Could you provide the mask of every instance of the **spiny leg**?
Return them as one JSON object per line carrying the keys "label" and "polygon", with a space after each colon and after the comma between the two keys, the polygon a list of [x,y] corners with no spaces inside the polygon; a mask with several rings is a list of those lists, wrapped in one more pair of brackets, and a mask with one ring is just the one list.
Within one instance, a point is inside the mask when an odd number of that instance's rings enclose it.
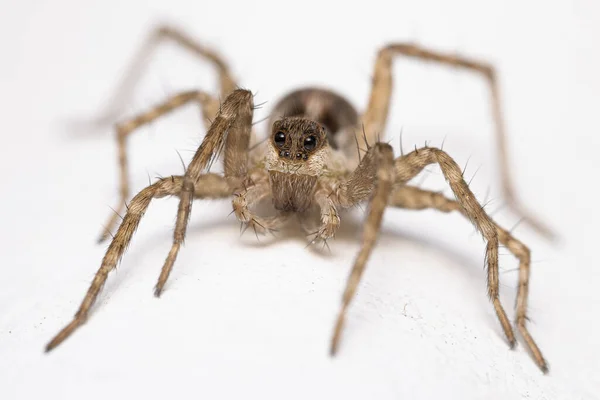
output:
{"label": "spiny leg", "polygon": [[[211,63],[217,70],[220,89],[220,96],[222,100],[230,93],[237,88],[238,85],[231,75],[228,65],[216,52],[208,48],[177,28],[171,26],[164,25],[156,27],[151,31],[142,47],[139,50],[130,66],[118,86],[118,90],[108,103],[110,105],[96,122],[101,125],[112,124],[118,117],[124,108],[139,79],[142,75],[142,70],[151,55],[160,43],[164,40],[170,40],[188,52]],[[214,116],[214,112],[210,117]]]}
{"label": "spiny leg", "polygon": [[[141,191],[131,200],[124,218],[106,252],[101,265],[94,278],[88,290],[86,295],[72,321],[59,332],[46,346],[46,351],[50,351],[61,343],[67,338],[80,326],[85,323],[89,311],[105,283],[109,273],[114,270],[129,245],[133,235],[136,230],[152,199],[181,194],[180,193],[184,178],[180,176],[174,176],[161,179]],[[199,198],[221,198],[230,195],[229,186],[223,177],[213,174],[201,175],[196,186],[197,188],[195,195]]]}
{"label": "spiny leg", "polygon": [[413,178],[427,166],[435,163],[439,164],[443,174],[462,208],[464,215],[468,218],[487,241],[486,252],[488,283],[488,295],[493,304],[494,308],[511,348],[516,344],[514,334],[510,323],[505,311],[500,302],[499,297],[498,249],[499,243],[498,232],[495,224],[485,212],[463,178],[461,170],[454,160],[443,151],[438,149],[425,147],[414,151],[397,159],[395,163],[396,185],[401,185]]}
{"label": "spiny leg", "polygon": [[[506,247],[519,261],[519,280],[516,307],[516,325],[520,332],[529,350],[533,356],[536,363],[545,374],[548,370],[547,363],[531,335],[526,327],[527,315],[526,316],[530,274],[530,250],[520,241],[512,236],[510,232],[502,228],[494,222],[500,243]],[[410,186],[403,186],[394,191],[390,199],[390,205],[403,208],[418,210],[432,208],[444,212],[448,212],[457,211],[468,217],[465,211],[457,201],[446,198],[443,194],[425,190]]]}
{"label": "spiny leg", "polygon": [[252,93],[246,90],[238,89],[231,93],[224,101],[198,150],[187,168],[184,178],[177,215],[172,247],[165,261],[158,281],[155,288],[155,295],[160,296],[174,263],[180,248],[184,240],[192,204],[194,189],[202,172],[209,169],[212,161],[218,157],[220,152],[224,147],[224,174],[233,194],[241,189],[248,173],[248,147],[251,134],[253,111],[253,98]]}
{"label": "spiny leg", "polygon": [[119,215],[123,213],[126,201],[128,201],[130,194],[127,149],[127,137],[137,129],[191,102],[197,102],[201,107],[204,119],[206,121],[215,116],[218,110],[219,104],[217,100],[205,92],[199,91],[191,91],[181,93],[156,106],[149,110],[121,123],[116,124],[118,151],[119,173],[119,200],[114,212],[109,217],[102,233],[98,241],[101,242],[107,239],[118,222]]}
{"label": "spiny leg", "polygon": [[[324,246],[327,246],[327,240],[334,237],[340,225],[341,220],[334,200],[330,197],[331,189],[326,185],[324,185],[315,192],[314,199],[320,210],[320,225],[316,231],[307,233],[313,237],[309,244],[313,244],[322,241]],[[304,224],[303,220],[300,224]]]}
{"label": "spiny leg", "polygon": [[[362,245],[361,249],[357,255],[343,295],[341,308],[336,323],[332,339],[330,352],[333,356],[338,349],[346,313],[348,307],[356,292],[358,285],[378,236],[384,211],[388,202],[394,180],[394,168],[393,151],[390,145],[382,143],[376,143],[367,153],[349,180],[364,174],[364,170],[368,169],[370,174],[375,177],[368,185],[372,186],[375,180],[374,192],[369,204],[368,216],[364,227]],[[350,184],[343,185],[337,195],[338,199],[342,197],[344,202],[364,199],[364,195],[356,191],[357,187]]]}
{"label": "spiny leg", "polygon": [[449,66],[462,68],[481,74],[488,82],[490,89],[492,112],[495,125],[495,131],[499,155],[500,166],[503,194],[509,207],[516,213],[521,216],[535,229],[544,236],[550,238],[554,236],[551,229],[544,223],[535,217],[518,202],[509,171],[506,138],[502,113],[497,76],[494,68],[489,64],[451,54],[437,52],[412,44],[397,43],[386,46],[379,51],[374,70],[372,89],[367,108],[361,118],[365,130],[369,135],[367,139],[371,142],[375,140],[375,136],[384,130],[389,111],[392,91],[392,63],[394,56],[401,55],[422,60],[434,62]]}
{"label": "spiny leg", "polygon": [[244,188],[235,192],[232,202],[233,212],[238,220],[242,224],[241,228],[244,232],[247,228],[252,228],[257,235],[275,231],[289,219],[290,213],[280,212],[276,216],[262,217],[255,214],[250,208],[257,203],[271,195],[271,189],[268,180],[264,179],[257,181],[248,179]]}

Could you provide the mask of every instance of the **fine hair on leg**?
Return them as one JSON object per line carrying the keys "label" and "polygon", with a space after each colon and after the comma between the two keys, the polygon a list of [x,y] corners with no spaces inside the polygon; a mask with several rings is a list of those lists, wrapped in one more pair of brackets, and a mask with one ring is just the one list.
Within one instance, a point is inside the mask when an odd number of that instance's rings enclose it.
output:
{"label": "fine hair on leg", "polygon": [[155,296],[160,296],[173,266],[180,248],[183,243],[191,210],[194,190],[195,185],[203,172],[208,170],[212,161],[217,158],[218,154],[224,149],[224,175],[233,193],[241,189],[247,177],[248,165],[248,147],[251,134],[253,111],[253,94],[246,90],[239,89],[232,92],[224,101],[204,139],[189,165],[184,176],[174,232],[172,246],[165,261],[158,281],[155,287]]}
{"label": "fine hair on leg", "polygon": [[[168,40],[174,43],[182,49],[198,58],[209,62],[216,69],[220,90],[219,95],[222,100],[238,86],[231,74],[227,64],[218,53],[205,46],[177,27],[162,24],[153,28],[131,63],[118,86],[118,90],[112,97],[107,108],[97,120],[97,124],[101,125],[114,123],[124,108],[139,79],[148,60],[160,43]],[[205,92],[196,90],[184,92],[172,96],[166,101],[134,117],[119,123],[115,126],[118,149],[119,177],[119,200],[115,209],[116,213],[110,215],[98,240],[102,242],[110,236],[118,221],[118,215],[123,214],[125,203],[129,198],[130,194],[126,145],[128,136],[137,129],[191,102],[199,103],[202,112],[204,121],[210,121],[217,113],[219,106],[219,100]]]}
{"label": "fine hair on leg", "polygon": [[[105,283],[109,273],[114,270],[129,245],[136,230],[152,199],[161,198],[168,196],[176,196],[180,194],[184,178],[180,176],[172,176],[161,179],[139,192],[128,205],[126,213],[106,252],[101,264],[88,290],[86,295],[72,321],[59,332],[46,346],[46,351],[50,351],[61,343],[67,338],[80,326],[86,322],[89,311]],[[198,179],[198,189],[195,195],[199,198],[222,198],[230,195],[229,185],[221,176],[213,174],[205,174]]]}
{"label": "fine hair on leg", "polygon": [[208,94],[204,92],[196,90],[177,94],[166,101],[132,118],[120,123],[116,124],[116,136],[118,147],[119,183],[119,200],[114,210],[117,211],[110,215],[98,240],[100,243],[108,238],[116,225],[118,221],[119,215],[123,213],[126,201],[128,201],[130,194],[127,143],[128,136],[139,128],[163,116],[192,102],[196,102],[200,105],[205,121],[213,117],[218,110],[219,104],[217,100]]}
{"label": "fine hair on leg", "polygon": [[[210,197],[225,197],[239,190],[247,174],[247,147],[250,135],[253,110],[253,95],[248,91],[239,89],[233,92],[227,97],[188,167],[184,176],[165,178],[139,192],[128,205],[127,212],[107,250],[100,267],[73,321],[64,328],[48,343],[46,350],[50,351],[62,342],[85,322],[90,308],[96,299],[110,271],[114,269],[121,258],[152,198],[164,197],[170,195],[176,195],[180,198],[172,246],[160,274],[154,295],[159,296],[165,284],[184,238],[193,199],[196,193]],[[225,177],[207,173],[212,161],[216,159],[224,147]],[[204,176],[210,176],[208,183],[214,192],[208,191]]]}
{"label": "fine hair on leg", "polygon": [[[500,244],[506,247],[519,261],[519,267],[518,288],[516,306],[516,325],[524,340],[528,350],[532,355],[537,365],[545,374],[548,370],[548,365],[536,343],[526,327],[527,317],[527,304],[529,287],[531,258],[530,251],[523,243],[514,237],[511,233],[494,222]],[[435,209],[446,213],[454,211],[459,212],[468,218],[464,208],[456,201],[447,198],[441,193],[425,190],[411,186],[403,186],[396,189],[391,196],[390,201],[391,206],[414,210]]]}
{"label": "fine hair on leg", "polygon": [[112,124],[126,107],[127,103],[139,80],[148,61],[160,44],[169,40],[186,52],[202,60],[208,61],[216,70],[220,89],[219,96],[221,100],[238,87],[236,81],[231,75],[229,66],[218,53],[204,45],[179,28],[174,26],[162,24],[154,27],[147,36],[144,42],[135,54],[122,79],[117,85],[117,90],[110,99],[106,108],[97,119],[96,123],[101,125]]}
{"label": "fine hair on leg", "polygon": [[[382,48],[378,53],[374,68],[372,87],[367,108],[360,119],[367,134],[367,139],[371,142],[375,140],[377,134],[384,131],[389,112],[393,85],[393,60],[397,55],[459,68],[477,73],[486,79],[490,91],[491,109],[495,127],[495,133],[499,158],[503,195],[510,208],[518,215],[523,218],[538,232],[548,238],[552,239],[554,235],[551,229],[542,221],[533,215],[519,203],[511,178],[508,160],[507,142],[500,98],[497,74],[493,66],[484,62],[459,56],[455,54],[443,53],[410,43],[392,43]],[[356,128],[357,134],[360,130]]]}
{"label": "fine hair on leg", "polygon": [[[342,299],[342,305],[337,318],[331,342],[330,352],[333,356],[337,351],[340,341],[347,309],[354,296],[370,255],[375,245],[379,233],[384,211],[387,206],[394,179],[394,167],[393,150],[387,143],[375,143],[368,151],[355,171],[336,194],[337,202],[347,206],[356,204],[365,198],[364,186],[353,184],[359,181],[375,188],[369,203],[366,222],[364,226],[361,249],[357,255],[346,285]],[[374,177],[369,181],[365,178]]]}
{"label": "fine hair on leg", "polygon": [[439,165],[446,180],[449,184],[460,205],[464,209],[464,213],[486,240],[486,259],[488,279],[488,295],[492,303],[510,346],[514,346],[516,342],[512,328],[506,313],[499,300],[498,251],[499,242],[497,228],[478,202],[463,178],[461,170],[454,160],[443,151],[435,148],[425,147],[416,150],[396,159],[395,165],[396,179],[396,184],[401,185],[413,178],[427,166],[435,163]]}

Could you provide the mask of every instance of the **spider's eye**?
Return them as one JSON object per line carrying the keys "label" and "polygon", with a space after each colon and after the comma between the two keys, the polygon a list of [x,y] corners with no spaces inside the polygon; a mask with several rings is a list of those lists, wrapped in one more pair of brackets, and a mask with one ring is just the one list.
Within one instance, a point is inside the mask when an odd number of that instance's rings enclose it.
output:
{"label": "spider's eye", "polygon": [[310,151],[314,149],[315,149],[317,142],[317,138],[313,135],[311,135],[304,139],[304,144],[303,142],[304,148],[305,150]]}
{"label": "spider's eye", "polygon": [[275,134],[274,139],[275,144],[279,147],[282,147],[285,143],[286,139],[286,135],[284,132],[280,131]]}

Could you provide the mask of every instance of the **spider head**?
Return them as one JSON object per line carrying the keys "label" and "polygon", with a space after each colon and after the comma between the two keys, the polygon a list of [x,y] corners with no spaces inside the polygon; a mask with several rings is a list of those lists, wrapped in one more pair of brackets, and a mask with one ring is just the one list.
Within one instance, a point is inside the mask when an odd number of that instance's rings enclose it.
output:
{"label": "spider head", "polygon": [[314,121],[308,119],[297,117],[291,117],[278,120],[274,122],[270,138],[271,155],[270,160],[270,169],[279,170],[283,172],[293,172],[297,171],[301,174],[315,175],[323,164],[325,155],[324,153],[328,150],[328,145],[325,128],[320,124]]}
{"label": "spider head", "polygon": [[300,162],[308,160],[310,156],[316,153],[327,144],[326,132],[323,126],[316,122],[306,119],[294,117],[295,118],[286,118],[276,121],[273,125],[271,139],[271,143],[273,147],[277,152],[280,158],[292,162]]}

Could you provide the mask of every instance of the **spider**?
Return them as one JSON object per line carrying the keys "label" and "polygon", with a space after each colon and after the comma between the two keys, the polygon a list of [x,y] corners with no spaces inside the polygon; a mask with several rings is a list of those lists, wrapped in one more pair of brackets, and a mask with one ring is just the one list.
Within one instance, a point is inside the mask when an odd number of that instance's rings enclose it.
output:
{"label": "spider", "polygon": [[[275,230],[295,216],[303,226],[312,217],[318,225],[312,242],[326,241],[334,236],[340,224],[339,211],[368,201],[368,206],[361,246],[348,279],[331,341],[331,355],[338,350],[345,317],[378,236],[384,211],[387,206],[418,210],[430,208],[445,212],[457,211],[470,220],[486,241],[487,288],[489,297],[511,348],[516,344],[514,331],[499,298],[498,247],[503,244],[520,262],[515,325],[538,367],[544,372],[548,371],[547,363],[527,328],[527,305],[530,269],[530,250],[489,217],[468,186],[458,165],[443,149],[425,146],[395,158],[391,146],[378,140],[377,135],[384,130],[389,109],[392,90],[392,67],[394,56],[406,56],[474,71],[484,76],[489,83],[501,159],[504,193],[513,209],[522,215],[526,214],[515,200],[507,172],[504,137],[495,70],[490,65],[450,54],[439,53],[413,44],[391,44],[379,49],[375,64],[371,93],[366,110],[361,114],[343,97],[327,89],[307,88],[294,91],[278,101],[270,118],[271,133],[264,142],[250,146],[253,135],[253,93],[238,87],[225,62],[217,55],[176,28],[163,26],[157,28],[150,37],[151,46],[166,38],[213,64],[218,72],[221,102],[204,91],[191,91],[178,94],[146,112],[116,125],[120,171],[120,212],[126,211],[87,293],[73,319],[46,345],[46,352],[54,349],[86,321],[90,310],[110,272],[116,268],[152,199],[174,196],[180,197],[172,246],[165,261],[154,292],[157,297],[162,293],[184,239],[193,199],[232,198],[233,213],[241,223],[261,234]],[[186,104],[198,103],[205,118],[212,121],[206,135],[183,175],[162,178],[142,190],[125,205],[129,197],[126,139],[136,129]],[[447,198],[442,194],[412,186],[407,183],[430,164],[438,164],[456,199]],[[253,210],[257,202],[272,199],[273,212],[271,216],[260,216]],[[106,239],[119,220],[116,212],[110,218],[100,240]],[[223,160],[223,174],[209,173],[210,166],[220,156]],[[531,217],[526,219],[543,234],[549,230]],[[362,157],[357,145],[360,139],[367,146]]]}

